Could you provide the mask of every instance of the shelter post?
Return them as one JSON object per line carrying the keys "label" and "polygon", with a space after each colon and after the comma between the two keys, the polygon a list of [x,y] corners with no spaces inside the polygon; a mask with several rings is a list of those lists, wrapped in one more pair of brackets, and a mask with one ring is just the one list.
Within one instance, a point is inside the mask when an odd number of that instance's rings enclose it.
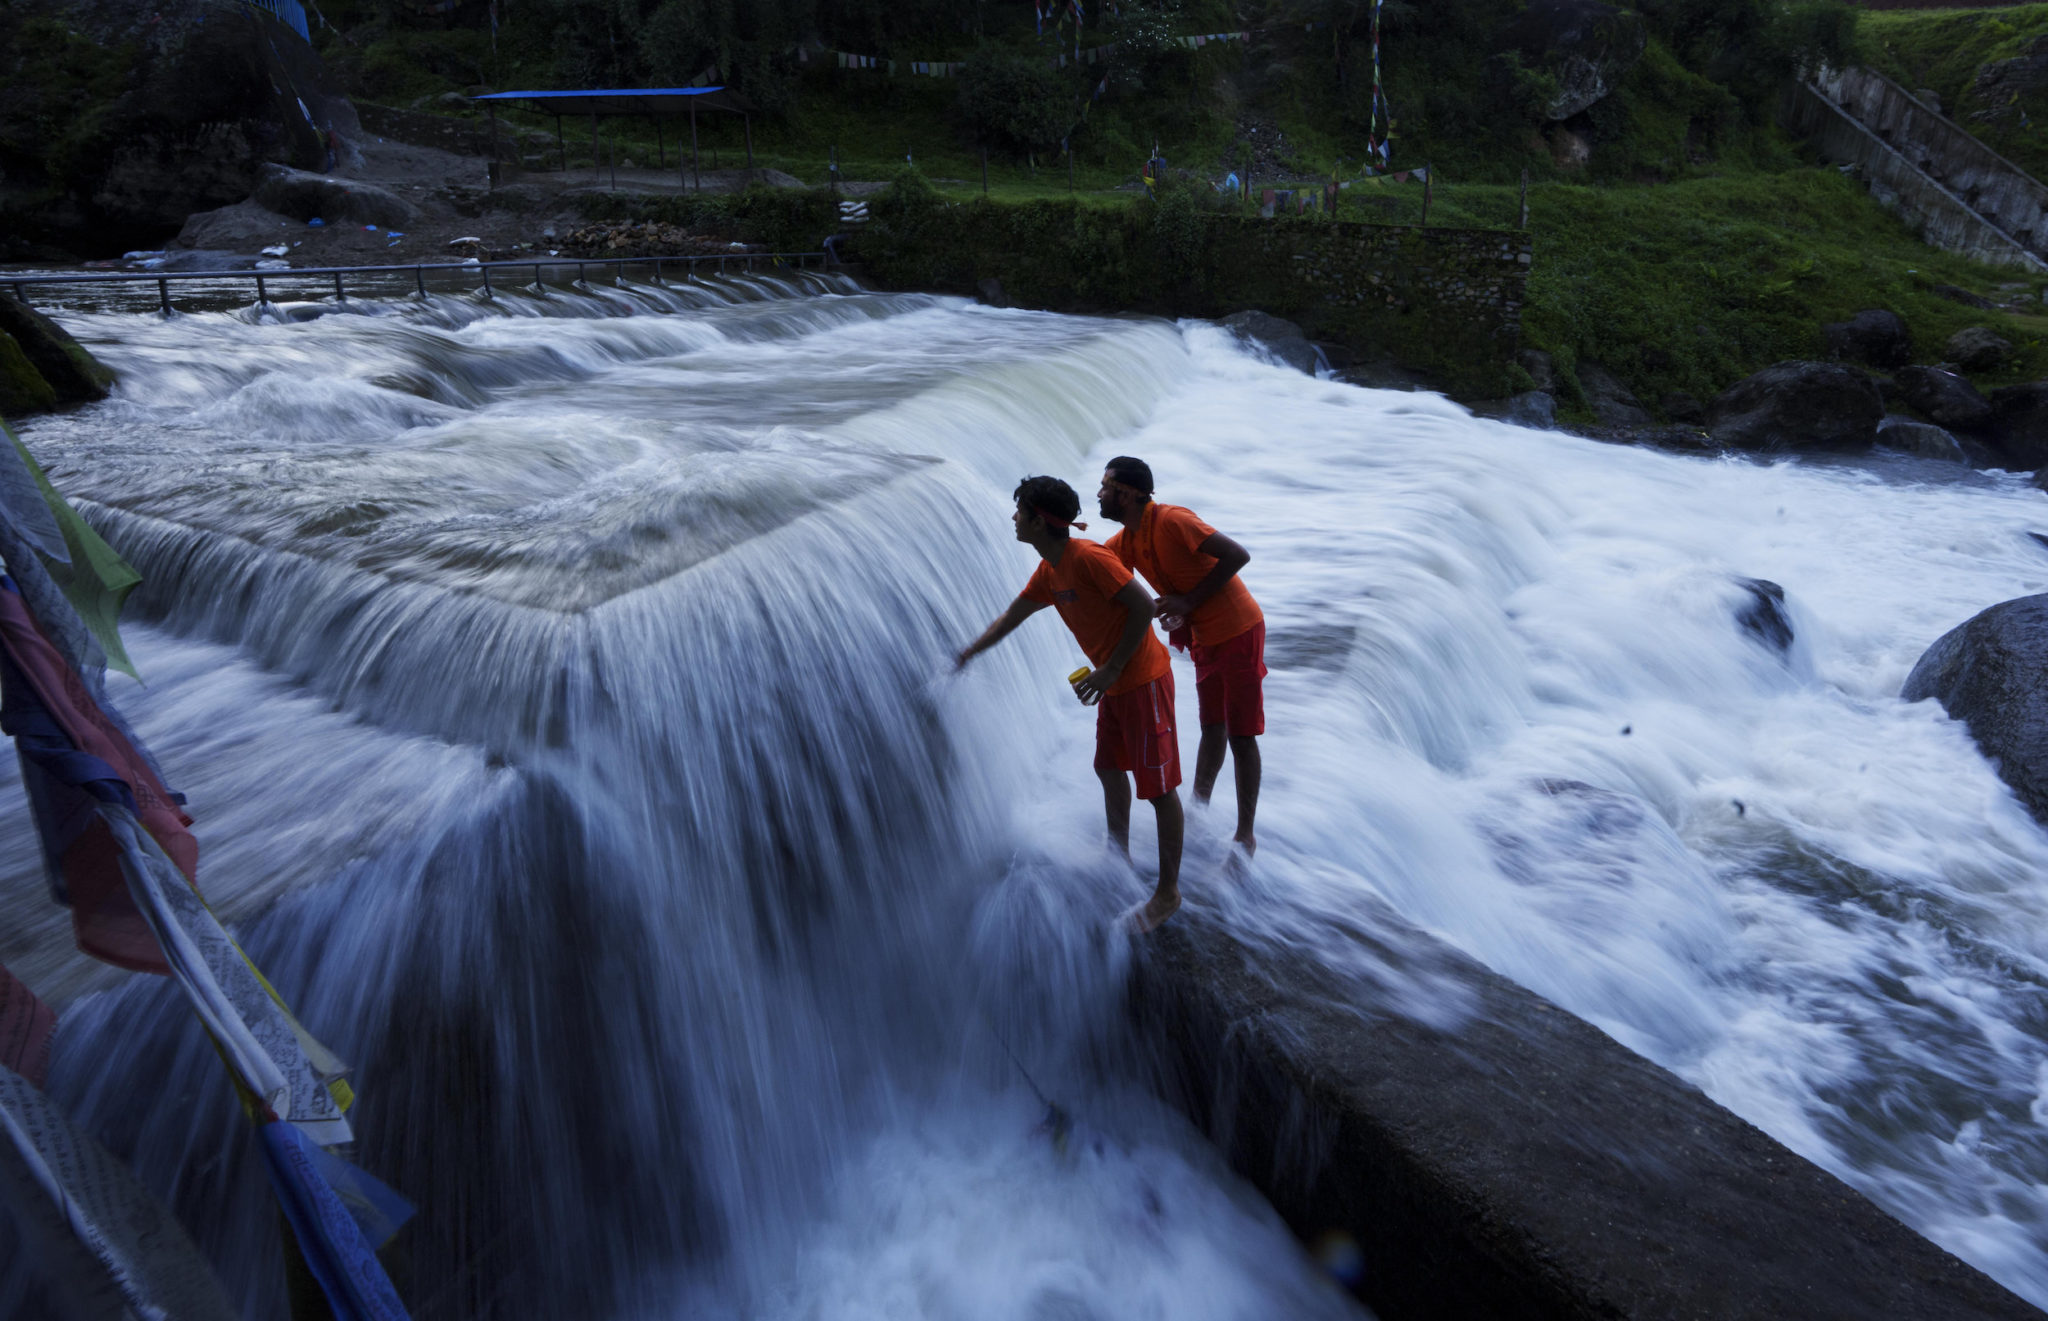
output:
{"label": "shelter post", "polygon": [[609,143],[609,155],[611,186],[612,190],[616,191],[617,185],[618,145],[618,135],[616,131],[619,123],[615,117],[614,124],[615,131]]}
{"label": "shelter post", "polygon": [[746,168],[751,171],[754,167],[754,159],[751,135],[751,121],[750,114],[743,114],[743,126],[745,134],[746,152]]}
{"label": "shelter post", "polygon": [[664,131],[662,121],[657,116],[655,120],[657,131],[657,150],[658,154],[657,165],[657,170],[665,168],[665,152]]}
{"label": "shelter post", "polygon": [[689,100],[689,110],[691,141],[691,167],[693,191],[701,192],[701,179],[699,171],[699,148],[696,115],[696,102],[694,97]]}
{"label": "shelter post", "polygon": [[562,172],[566,175],[568,171],[566,151],[566,143],[564,134],[562,118],[559,114],[555,116],[557,129],[558,145],[561,155],[561,164]]}
{"label": "shelter post", "polygon": [[498,177],[500,156],[498,126],[494,105],[487,107],[490,126],[490,151],[491,161],[487,176],[490,187],[494,189]]}
{"label": "shelter post", "polygon": [[591,117],[593,163],[593,187],[601,183],[603,162],[599,139],[598,114],[593,110]]}

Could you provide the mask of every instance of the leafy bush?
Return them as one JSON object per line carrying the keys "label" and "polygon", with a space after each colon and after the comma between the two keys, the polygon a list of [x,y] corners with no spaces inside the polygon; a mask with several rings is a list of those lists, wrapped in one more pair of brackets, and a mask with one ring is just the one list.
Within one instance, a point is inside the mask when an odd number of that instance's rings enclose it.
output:
{"label": "leafy bush", "polygon": [[1053,146],[1066,136],[1076,120],[1075,97],[1042,54],[1025,55],[985,46],[967,61],[959,77],[959,112],[979,142],[1024,153]]}

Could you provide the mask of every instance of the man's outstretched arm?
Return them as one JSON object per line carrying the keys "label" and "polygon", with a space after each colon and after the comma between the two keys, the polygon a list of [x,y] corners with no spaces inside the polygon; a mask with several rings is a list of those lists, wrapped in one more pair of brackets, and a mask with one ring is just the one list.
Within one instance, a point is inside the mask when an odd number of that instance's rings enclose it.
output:
{"label": "man's outstretched arm", "polygon": [[1027,618],[1046,607],[1043,603],[1031,600],[1019,595],[1010,605],[981,635],[956,655],[956,670],[962,669],[977,655],[993,646],[1013,631]]}
{"label": "man's outstretched arm", "polygon": [[1186,617],[1220,591],[1250,560],[1250,555],[1241,545],[1220,532],[1213,532],[1197,548],[1200,553],[1214,557],[1217,561],[1208,574],[1186,594],[1160,597],[1154,611],[1161,617],[1172,616]]}

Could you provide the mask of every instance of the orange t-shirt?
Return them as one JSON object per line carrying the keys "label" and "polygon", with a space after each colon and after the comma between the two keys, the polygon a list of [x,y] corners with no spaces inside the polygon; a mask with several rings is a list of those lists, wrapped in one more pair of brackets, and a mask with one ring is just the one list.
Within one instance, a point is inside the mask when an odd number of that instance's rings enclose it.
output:
{"label": "orange t-shirt", "polygon": [[[1126,566],[1138,570],[1159,595],[1184,595],[1206,578],[1217,562],[1216,557],[1201,552],[1199,547],[1216,531],[1186,508],[1148,501],[1138,524],[1115,533],[1104,545]],[[1263,613],[1240,577],[1234,575],[1218,592],[1193,612],[1189,621],[1196,643],[1214,647],[1235,637],[1262,621]]]}
{"label": "orange t-shirt", "polygon": [[[1112,598],[1133,576],[1106,547],[1084,538],[1070,536],[1057,566],[1043,559],[1020,594],[1026,599],[1055,608],[1092,662],[1098,667],[1107,662],[1121,640],[1128,611]],[[1119,695],[1153,682],[1170,671],[1170,658],[1148,621],[1142,641],[1109,694]]]}

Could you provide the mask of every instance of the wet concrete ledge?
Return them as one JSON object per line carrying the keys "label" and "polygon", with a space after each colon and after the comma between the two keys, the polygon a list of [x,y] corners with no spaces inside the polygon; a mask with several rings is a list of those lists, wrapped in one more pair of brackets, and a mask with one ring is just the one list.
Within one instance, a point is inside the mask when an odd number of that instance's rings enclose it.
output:
{"label": "wet concrete ledge", "polygon": [[1202,917],[1188,912],[1146,941],[1134,974],[1132,1012],[1161,1052],[1161,1086],[1306,1240],[1338,1229],[1354,1237],[1365,1258],[1358,1294],[1385,1320],[1494,1318],[2039,1318],[2044,1314],[1892,1218],[1853,1189],[1583,1021],[1418,933],[1433,974],[1464,986],[1473,1015],[1450,1033],[1359,1003],[1308,958],[1263,958]]}

